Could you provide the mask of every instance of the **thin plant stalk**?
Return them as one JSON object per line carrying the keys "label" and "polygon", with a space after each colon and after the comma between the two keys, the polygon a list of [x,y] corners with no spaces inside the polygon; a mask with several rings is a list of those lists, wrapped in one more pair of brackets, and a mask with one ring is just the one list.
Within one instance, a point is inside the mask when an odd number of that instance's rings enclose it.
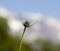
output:
{"label": "thin plant stalk", "polygon": [[24,34],[26,30],[26,26],[23,31],[22,36],[20,42],[20,44],[19,51],[21,51],[22,44],[23,42]]}

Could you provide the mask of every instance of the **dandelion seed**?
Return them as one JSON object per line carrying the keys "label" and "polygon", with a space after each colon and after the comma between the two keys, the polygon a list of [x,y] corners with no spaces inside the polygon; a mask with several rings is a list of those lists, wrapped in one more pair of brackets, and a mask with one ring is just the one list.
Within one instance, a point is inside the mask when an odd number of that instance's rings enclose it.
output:
{"label": "dandelion seed", "polygon": [[[38,22],[38,21],[37,19],[34,23],[30,24],[30,22],[27,18],[23,19],[19,13],[18,18],[19,16],[20,20],[22,23],[24,27],[24,28],[21,39],[20,44],[19,51],[21,51],[22,44],[24,36],[24,34],[26,30],[26,28],[28,28],[32,26]],[[27,22],[27,20],[28,20],[28,21]]]}

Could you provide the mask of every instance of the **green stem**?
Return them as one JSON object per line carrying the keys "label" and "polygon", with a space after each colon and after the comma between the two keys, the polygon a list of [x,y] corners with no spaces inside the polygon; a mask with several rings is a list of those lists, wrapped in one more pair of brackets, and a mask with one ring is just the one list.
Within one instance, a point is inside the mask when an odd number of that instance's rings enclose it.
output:
{"label": "green stem", "polygon": [[23,31],[20,43],[19,51],[21,51],[22,44],[23,42],[24,34],[26,30],[26,26]]}

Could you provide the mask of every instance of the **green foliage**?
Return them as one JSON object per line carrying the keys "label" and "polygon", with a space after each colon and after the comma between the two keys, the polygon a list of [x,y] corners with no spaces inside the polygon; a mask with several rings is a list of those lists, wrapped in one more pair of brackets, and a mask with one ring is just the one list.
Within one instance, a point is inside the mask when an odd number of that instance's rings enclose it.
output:
{"label": "green foliage", "polygon": [[7,21],[5,18],[0,17],[0,43],[2,43],[6,40],[8,32],[8,28]]}
{"label": "green foliage", "polygon": [[25,44],[22,45],[22,50],[20,51],[31,51],[31,47],[30,49],[29,45]]}
{"label": "green foliage", "polygon": [[43,44],[43,50],[41,51],[52,51],[52,43],[49,41],[45,41]]}

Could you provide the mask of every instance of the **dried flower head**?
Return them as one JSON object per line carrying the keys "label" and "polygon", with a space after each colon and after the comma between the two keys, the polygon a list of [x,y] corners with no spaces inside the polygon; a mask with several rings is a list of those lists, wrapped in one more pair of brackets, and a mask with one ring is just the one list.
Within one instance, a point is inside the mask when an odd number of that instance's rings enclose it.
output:
{"label": "dried flower head", "polygon": [[26,21],[22,24],[26,27],[30,27],[28,26],[30,25],[28,21]]}

